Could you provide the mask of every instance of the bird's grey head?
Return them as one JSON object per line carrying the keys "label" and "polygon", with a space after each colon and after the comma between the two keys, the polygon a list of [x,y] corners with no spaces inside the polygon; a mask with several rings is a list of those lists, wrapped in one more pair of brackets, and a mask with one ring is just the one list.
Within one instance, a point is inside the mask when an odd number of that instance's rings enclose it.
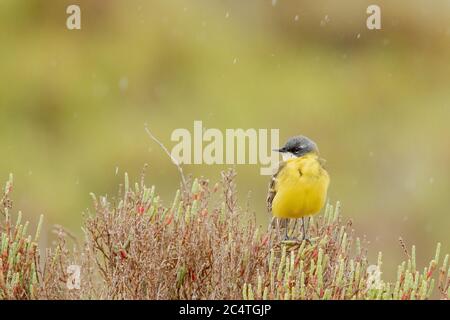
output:
{"label": "bird's grey head", "polygon": [[296,136],[289,139],[283,147],[277,150],[273,150],[279,152],[283,154],[284,158],[288,158],[284,156],[290,155],[296,157],[300,157],[309,153],[314,153],[318,154],[318,148],[316,144],[310,139],[304,136]]}

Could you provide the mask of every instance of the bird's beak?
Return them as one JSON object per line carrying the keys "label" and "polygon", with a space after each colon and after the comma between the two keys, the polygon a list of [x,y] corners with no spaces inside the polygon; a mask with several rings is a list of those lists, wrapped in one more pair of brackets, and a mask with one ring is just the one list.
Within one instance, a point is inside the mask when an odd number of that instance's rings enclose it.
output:
{"label": "bird's beak", "polygon": [[283,148],[277,149],[273,149],[273,151],[280,152],[281,153],[286,152],[286,150],[283,146]]}

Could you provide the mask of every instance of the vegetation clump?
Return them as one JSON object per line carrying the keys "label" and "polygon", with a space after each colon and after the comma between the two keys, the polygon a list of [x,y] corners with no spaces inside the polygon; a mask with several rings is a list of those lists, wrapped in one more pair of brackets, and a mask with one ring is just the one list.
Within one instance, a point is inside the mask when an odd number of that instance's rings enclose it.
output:
{"label": "vegetation clump", "polygon": [[[221,182],[213,186],[205,179],[188,179],[169,206],[165,206],[153,187],[146,187],[143,174],[139,183],[131,185],[127,175],[116,199],[92,195],[93,209],[85,214],[83,227],[84,237],[80,243],[69,232],[58,226],[54,230],[57,236],[56,242],[41,255],[37,244],[42,217],[34,239],[27,234],[28,223],[22,224],[22,214],[18,214],[14,226],[11,221],[11,203],[12,177],[6,185],[0,203],[1,214],[0,299],[338,299],[402,299],[407,300],[436,298],[449,299],[450,270],[447,255],[441,260],[439,243],[434,259],[422,269],[416,266],[415,246],[399,266],[396,282],[382,280],[382,257],[380,252],[377,263],[369,263],[364,240],[357,237],[350,221],[345,222],[340,214],[340,206],[327,205],[323,215],[310,219],[309,240],[281,242],[279,227],[264,229],[257,225],[253,214],[238,206],[234,171],[230,170],[222,173]],[[74,279],[68,268],[71,264],[80,266],[80,286],[76,289],[66,284]],[[300,226],[293,233],[302,239]]]}

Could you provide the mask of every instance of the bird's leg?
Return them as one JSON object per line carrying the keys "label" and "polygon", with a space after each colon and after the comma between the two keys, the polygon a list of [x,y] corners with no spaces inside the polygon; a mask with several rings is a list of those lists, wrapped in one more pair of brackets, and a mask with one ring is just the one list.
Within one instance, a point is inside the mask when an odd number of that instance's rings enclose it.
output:
{"label": "bird's leg", "polygon": [[289,219],[284,219],[285,233],[284,241],[285,240],[289,240],[288,232],[289,226]]}
{"label": "bird's leg", "polygon": [[300,218],[302,219],[302,231],[303,237],[302,235],[302,240],[306,240],[307,239],[306,234],[305,221],[305,217]]}
{"label": "bird's leg", "polygon": [[291,229],[291,237],[289,231],[291,222],[291,219],[285,218],[287,219],[283,219],[285,230],[285,235],[283,241],[293,241],[298,242],[298,239],[294,236],[293,235],[295,232],[297,221],[297,219],[295,219],[293,229]]}
{"label": "bird's leg", "polygon": [[292,231],[293,238],[295,233],[298,220],[299,219],[295,219],[293,229],[293,233]]}
{"label": "bird's leg", "polygon": [[309,242],[309,238],[308,238],[306,233],[309,228],[309,219],[311,218],[307,217],[308,226],[306,228],[305,225],[305,217],[302,217],[302,231],[303,235],[302,240],[307,240],[305,241]]}

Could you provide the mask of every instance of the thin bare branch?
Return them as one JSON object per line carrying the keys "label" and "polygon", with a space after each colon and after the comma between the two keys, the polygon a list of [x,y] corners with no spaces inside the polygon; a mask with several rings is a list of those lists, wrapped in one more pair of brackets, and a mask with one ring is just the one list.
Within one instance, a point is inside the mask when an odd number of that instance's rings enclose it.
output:
{"label": "thin bare branch", "polygon": [[180,163],[173,157],[169,151],[161,141],[154,136],[148,127],[147,123],[145,126],[145,130],[151,139],[157,143],[169,157],[174,165],[176,166],[180,174],[181,180],[182,180],[183,188],[186,189],[187,183],[186,184],[186,179],[184,175],[183,169]]}

